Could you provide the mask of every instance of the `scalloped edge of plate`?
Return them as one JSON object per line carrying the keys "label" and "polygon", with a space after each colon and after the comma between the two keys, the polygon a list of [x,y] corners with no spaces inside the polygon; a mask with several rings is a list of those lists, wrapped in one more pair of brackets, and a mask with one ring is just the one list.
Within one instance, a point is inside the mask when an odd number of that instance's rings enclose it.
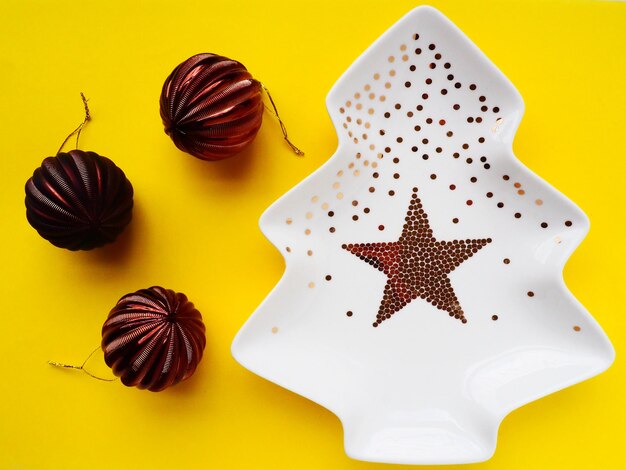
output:
{"label": "scalloped edge of plate", "polygon": [[[559,289],[562,296],[578,308],[579,312],[585,315],[595,329],[595,333],[604,338],[604,350],[599,352],[599,360],[597,366],[574,378],[557,384],[550,389],[545,389],[530,398],[512,406],[498,417],[493,447],[489,449],[485,448],[473,458],[441,461],[440,459],[430,460],[420,460],[418,464],[452,464],[481,462],[491,458],[495,450],[495,442],[499,425],[508,413],[528,403],[598,375],[610,367],[615,358],[615,351],[609,339],[597,322],[568,289],[563,278],[563,266],[588,233],[590,224],[588,216],[570,200],[555,188],[525,166],[515,155],[512,148],[514,138],[524,112],[524,103],[521,95],[510,81],[472,40],[467,37],[456,25],[438,10],[430,6],[422,5],[411,10],[389,28],[377,39],[350,65],[333,86],[327,95],[326,107],[339,140],[337,148],[331,157],[316,170],[284,194],[264,211],[259,221],[260,230],[282,255],[285,263],[285,271],[276,285],[239,330],[232,342],[231,352],[235,360],[245,368],[259,376],[308,399],[326,408],[337,416],[341,421],[345,431],[351,425],[333,407],[330,403],[325,403],[308,391],[291,386],[283,380],[271,377],[254,364],[250,363],[242,352],[241,337],[252,319],[260,314],[267,302],[281,286],[290,273],[290,262],[275,241],[273,229],[272,214],[278,205],[314,177],[326,167],[331,165],[347,144],[338,129],[339,116],[337,110],[340,105],[338,98],[341,89],[349,84],[349,77],[363,64],[370,53],[400,26],[407,22],[414,21],[418,15],[431,15],[429,21],[440,21],[455,35],[455,39],[471,50],[481,62],[481,66],[488,68],[518,101],[518,107],[515,111],[516,119],[509,121],[507,129],[502,135],[502,140],[509,144],[508,157],[526,177],[537,182],[563,204],[575,210],[583,224],[578,224],[578,231],[572,243],[564,250],[558,261]],[[356,452],[346,446],[346,452],[349,457],[362,461],[407,464],[416,464],[415,458],[378,459],[374,456]]]}

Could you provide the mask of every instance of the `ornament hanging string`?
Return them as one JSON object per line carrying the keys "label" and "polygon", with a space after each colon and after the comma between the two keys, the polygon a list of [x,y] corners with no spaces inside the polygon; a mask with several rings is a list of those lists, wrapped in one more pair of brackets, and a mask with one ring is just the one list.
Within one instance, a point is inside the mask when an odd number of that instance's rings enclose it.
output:
{"label": "ornament hanging string", "polygon": [[68,141],[72,136],[76,134],[76,148],[78,148],[78,144],[80,135],[84,127],[91,118],[90,111],[88,105],[88,101],[83,93],[81,91],[80,95],[82,99],[84,106],[85,113],[85,117],[82,123],[74,130],[67,136],[61,145],[57,153],[57,155],[61,152]]}
{"label": "ornament hanging string", "polygon": [[[268,97],[273,109],[273,113],[280,125],[283,135],[284,139],[296,155],[302,157],[305,155],[304,152],[297,147],[289,140],[286,127],[279,115],[277,108],[273,99],[267,87],[261,82],[259,82],[263,90]],[[264,105],[266,109],[267,109],[271,112],[270,108]]]}
{"label": "ornament hanging string", "polygon": [[110,382],[117,380],[117,376],[116,378],[109,379],[97,376],[84,368],[86,364],[97,351],[102,348],[98,347],[91,352],[80,366],[73,365],[61,363],[56,361],[48,361],[48,364],[57,367],[71,369],[80,370],[89,376],[95,379],[103,381]]}

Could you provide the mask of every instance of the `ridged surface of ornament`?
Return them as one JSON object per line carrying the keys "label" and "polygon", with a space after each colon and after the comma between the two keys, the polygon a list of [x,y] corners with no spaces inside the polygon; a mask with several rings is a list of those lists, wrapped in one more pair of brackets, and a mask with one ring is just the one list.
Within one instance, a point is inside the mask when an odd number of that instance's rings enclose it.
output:
{"label": "ridged surface of ornament", "polygon": [[49,241],[55,246],[72,250],[89,250],[113,242],[131,220],[133,203],[133,187],[122,170],[109,159],[92,152],[72,150],[66,153],[60,153],[55,157],[46,158],[25,185],[26,199],[27,219],[43,238]]}
{"label": "ridged surface of ornament", "polygon": [[253,140],[261,126],[264,107],[261,94],[262,90],[260,82],[254,79],[241,63],[215,54],[203,53],[191,57],[176,67],[164,83],[160,100],[160,111],[165,130],[179,149],[198,158],[206,160],[219,160],[230,157],[239,152]]}
{"label": "ridged surface of ornament", "polygon": [[120,377],[123,384],[153,391],[160,391],[190,377],[194,372],[202,357],[206,342],[205,337],[205,327],[200,313],[184,294],[160,287],[155,286],[123,296],[111,311],[102,329],[102,347],[106,362],[116,376]]}

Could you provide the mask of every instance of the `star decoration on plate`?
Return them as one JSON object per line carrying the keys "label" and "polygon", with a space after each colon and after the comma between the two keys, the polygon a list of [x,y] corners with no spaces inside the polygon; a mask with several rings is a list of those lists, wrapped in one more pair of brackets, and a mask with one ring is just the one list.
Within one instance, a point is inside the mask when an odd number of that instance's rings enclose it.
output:
{"label": "star decoration on plate", "polygon": [[[614,359],[614,349],[597,323],[567,289],[562,280],[563,264],[587,233],[589,222],[582,211],[525,167],[512,153],[512,141],[525,108],[518,91],[459,29],[433,8],[421,6],[405,16],[369,48],[335,84],[326,101],[340,144],[328,162],[277,201],[261,216],[260,229],[285,257],[286,274],[239,332],[232,347],[234,358],[251,371],[327,407],[339,417],[344,428],[346,454],[355,459],[398,464],[460,464],[487,460],[494,454],[501,419],[519,406],[602,372]],[[396,227],[388,238],[386,225]],[[355,256],[380,272],[364,266]]]}
{"label": "star decoration on plate", "polygon": [[424,299],[439,309],[447,311],[449,315],[466,323],[465,315],[452,286],[448,275],[465,261],[491,242],[491,238],[442,241],[436,239],[429,224],[428,217],[417,194],[418,188],[413,188],[412,198],[406,215],[402,233],[398,241],[351,244],[342,244],[343,248],[388,276],[374,326],[374,328],[417,298]]}

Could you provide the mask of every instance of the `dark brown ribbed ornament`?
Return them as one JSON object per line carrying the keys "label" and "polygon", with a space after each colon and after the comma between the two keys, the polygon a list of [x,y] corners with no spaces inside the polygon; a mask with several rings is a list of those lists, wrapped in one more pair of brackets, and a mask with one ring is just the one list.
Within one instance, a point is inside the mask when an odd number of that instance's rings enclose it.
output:
{"label": "dark brown ribbed ornament", "polygon": [[179,149],[201,159],[208,160],[220,160],[233,156],[249,144],[255,137],[261,125],[264,107],[261,94],[262,86],[247,70],[242,64],[234,60],[210,53],[201,53],[193,56],[177,66],[164,83],[160,101],[160,113],[167,133]]}
{"label": "dark brown ribbed ornament", "polygon": [[194,372],[201,359],[206,342],[205,337],[205,327],[200,313],[184,294],[156,286],[123,296],[111,311],[102,329],[102,347],[106,362],[116,376],[120,377],[123,384],[153,391],[160,391],[190,377]]}
{"label": "dark brown ribbed ornament", "polygon": [[123,171],[109,159],[92,152],[73,150],[66,153],[58,153],[56,157],[47,157],[25,185],[26,197],[27,220],[41,236],[56,246],[73,250],[88,250],[113,242],[131,220],[133,203],[133,188]]}

